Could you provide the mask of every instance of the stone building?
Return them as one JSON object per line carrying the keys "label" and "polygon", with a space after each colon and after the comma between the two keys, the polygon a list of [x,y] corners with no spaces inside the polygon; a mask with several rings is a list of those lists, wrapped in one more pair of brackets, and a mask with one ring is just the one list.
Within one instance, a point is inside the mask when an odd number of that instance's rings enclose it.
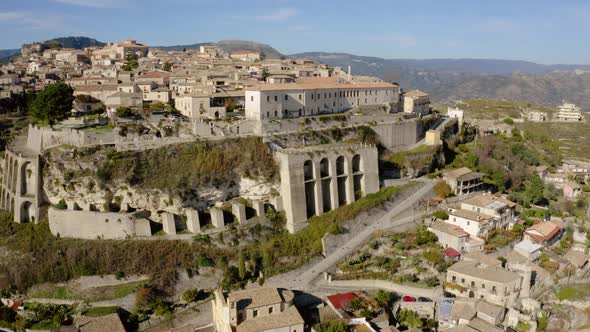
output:
{"label": "stone building", "polygon": [[493,266],[480,262],[463,260],[451,266],[447,271],[445,289],[449,292],[461,297],[466,297],[480,299],[484,299],[490,303],[502,306],[512,305],[519,296],[524,277],[518,273],[509,271],[497,266]]}
{"label": "stone building", "polygon": [[377,148],[373,146],[359,145],[343,145],[324,145],[311,147],[283,149],[276,153],[280,166],[281,188],[281,195],[287,219],[287,229],[292,233],[296,232],[305,227],[307,219],[314,215],[321,215],[340,206],[352,203],[357,199],[367,194],[374,193],[379,190],[379,181]]}
{"label": "stone building", "polygon": [[354,107],[372,105],[397,105],[399,96],[399,86],[387,82],[349,83],[324,82],[320,83],[297,83],[275,84],[263,84],[245,89],[245,114],[247,119],[256,120],[267,120],[298,117],[331,113],[339,113]]}
{"label": "stone building", "polygon": [[403,107],[403,113],[412,113],[422,115],[426,115],[430,113],[430,95],[426,93],[419,90],[409,90],[402,93]]}
{"label": "stone building", "polygon": [[482,174],[474,171],[466,167],[461,168],[452,170],[443,173],[443,179],[447,184],[455,195],[462,195],[473,192],[480,191],[484,189],[484,184],[482,180]]}
{"label": "stone building", "polygon": [[293,332],[304,332],[304,321],[293,303],[294,293],[289,290],[264,287],[232,292],[225,296],[220,289],[216,290],[213,302],[213,321],[218,332],[253,332],[270,331]]}

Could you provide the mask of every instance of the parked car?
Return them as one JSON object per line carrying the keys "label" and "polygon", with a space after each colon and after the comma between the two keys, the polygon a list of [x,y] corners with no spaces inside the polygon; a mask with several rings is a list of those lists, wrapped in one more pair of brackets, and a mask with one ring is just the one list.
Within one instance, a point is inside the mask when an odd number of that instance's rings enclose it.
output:
{"label": "parked car", "polygon": [[418,297],[417,301],[420,302],[431,302],[433,301],[429,298],[423,297]]}
{"label": "parked car", "polygon": [[402,302],[416,302],[416,298],[409,296],[405,295],[407,296],[403,296],[402,300],[404,301]]}

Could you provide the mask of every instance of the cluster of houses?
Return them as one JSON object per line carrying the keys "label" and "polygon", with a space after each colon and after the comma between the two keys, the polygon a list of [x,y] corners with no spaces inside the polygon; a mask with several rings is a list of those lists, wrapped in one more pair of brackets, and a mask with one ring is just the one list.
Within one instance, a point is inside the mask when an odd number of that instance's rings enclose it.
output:
{"label": "cluster of houses", "polygon": [[267,58],[261,51],[243,50],[228,52],[216,45],[203,45],[198,49],[178,51],[166,51],[149,47],[131,39],[98,47],[89,47],[83,50],[59,48],[34,47],[42,44],[24,44],[21,57],[1,67],[0,86],[0,98],[7,98],[27,90],[41,90],[49,84],[62,80],[74,88],[75,96],[84,96],[84,101],[76,104],[75,111],[86,112],[104,109],[112,113],[120,106],[139,109],[150,103],[160,103],[171,106],[188,118],[195,119],[217,119],[232,115],[257,120],[269,120],[339,112],[355,107],[367,105],[383,105],[392,110],[418,114],[427,114],[430,110],[430,99],[428,94],[417,90],[404,91],[395,83],[384,82],[378,78],[354,76],[340,68],[333,68],[307,59]]}

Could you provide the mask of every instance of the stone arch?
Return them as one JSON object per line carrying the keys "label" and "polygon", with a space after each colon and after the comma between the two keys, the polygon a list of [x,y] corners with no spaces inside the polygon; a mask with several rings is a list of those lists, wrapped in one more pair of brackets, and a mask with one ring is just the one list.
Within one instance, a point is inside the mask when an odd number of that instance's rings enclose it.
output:
{"label": "stone arch", "polygon": [[5,172],[4,176],[5,178],[4,182],[6,186],[9,190],[11,189],[12,177],[12,159],[10,155],[7,158],[5,165]]}
{"label": "stone arch", "polygon": [[20,222],[23,223],[34,222],[35,220],[35,214],[33,208],[32,203],[28,201],[25,201],[21,204],[20,209]]}
{"label": "stone arch", "polygon": [[474,298],[475,296],[474,291],[470,290],[472,291],[469,291],[469,298]]}
{"label": "stone arch", "polygon": [[357,154],[355,155],[354,155],[352,159],[353,187],[353,191],[355,196],[355,200],[360,198],[363,196],[362,189],[362,176],[363,178],[362,169],[363,168],[361,156]]}
{"label": "stone arch", "polygon": [[18,169],[18,164],[16,158],[13,163],[12,174],[12,180],[11,189],[15,192],[17,191],[17,187]]}
{"label": "stone arch", "polygon": [[339,206],[345,205],[347,202],[346,186],[347,178],[346,172],[347,166],[347,159],[343,156],[338,156],[336,160],[336,174],[337,188],[338,202]]}
{"label": "stone arch", "polygon": [[359,154],[357,154],[353,156],[352,161],[352,171],[354,174],[359,173],[362,171],[362,160]]}
{"label": "stone arch", "polygon": [[329,161],[327,158],[323,158],[320,162],[320,177],[323,178],[328,177],[330,176]]}
{"label": "stone arch", "polygon": [[303,167],[304,171],[304,180],[306,181],[313,180],[314,178],[314,173],[315,173],[313,161],[311,160],[306,160],[304,163]]}
{"label": "stone arch", "polygon": [[34,194],[32,187],[33,167],[32,163],[28,161],[22,164],[20,168],[21,176],[21,195]]}
{"label": "stone arch", "polygon": [[312,160],[306,160],[303,165],[304,176],[305,194],[307,217],[308,218],[316,214],[315,203],[315,185],[316,185],[314,176],[315,174],[314,168],[314,164]]}

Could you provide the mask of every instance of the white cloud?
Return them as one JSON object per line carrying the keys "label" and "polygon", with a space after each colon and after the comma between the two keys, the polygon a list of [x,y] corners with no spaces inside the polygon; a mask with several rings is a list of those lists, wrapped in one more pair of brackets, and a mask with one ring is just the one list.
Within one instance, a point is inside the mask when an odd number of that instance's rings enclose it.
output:
{"label": "white cloud", "polygon": [[379,36],[370,37],[369,39],[376,42],[380,42],[397,44],[398,46],[407,48],[408,47],[413,47],[417,45],[417,41],[415,37],[411,35],[391,34]]}
{"label": "white cloud", "polygon": [[114,0],[53,0],[56,2],[69,5],[88,7],[99,8],[119,7],[124,1],[118,0],[120,1]]}
{"label": "white cloud", "polygon": [[255,16],[255,19],[263,21],[284,21],[292,17],[296,16],[298,12],[295,8],[280,8],[273,11],[268,14],[264,15]]}
{"label": "white cloud", "polygon": [[30,12],[10,11],[8,12],[0,12],[0,23],[4,23],[13,24],[18,26],[23,27],[34,29],[52,29],[57,27],[61,25],[62,21],[60,17],[46,15],[42,16],[37,16]]}

